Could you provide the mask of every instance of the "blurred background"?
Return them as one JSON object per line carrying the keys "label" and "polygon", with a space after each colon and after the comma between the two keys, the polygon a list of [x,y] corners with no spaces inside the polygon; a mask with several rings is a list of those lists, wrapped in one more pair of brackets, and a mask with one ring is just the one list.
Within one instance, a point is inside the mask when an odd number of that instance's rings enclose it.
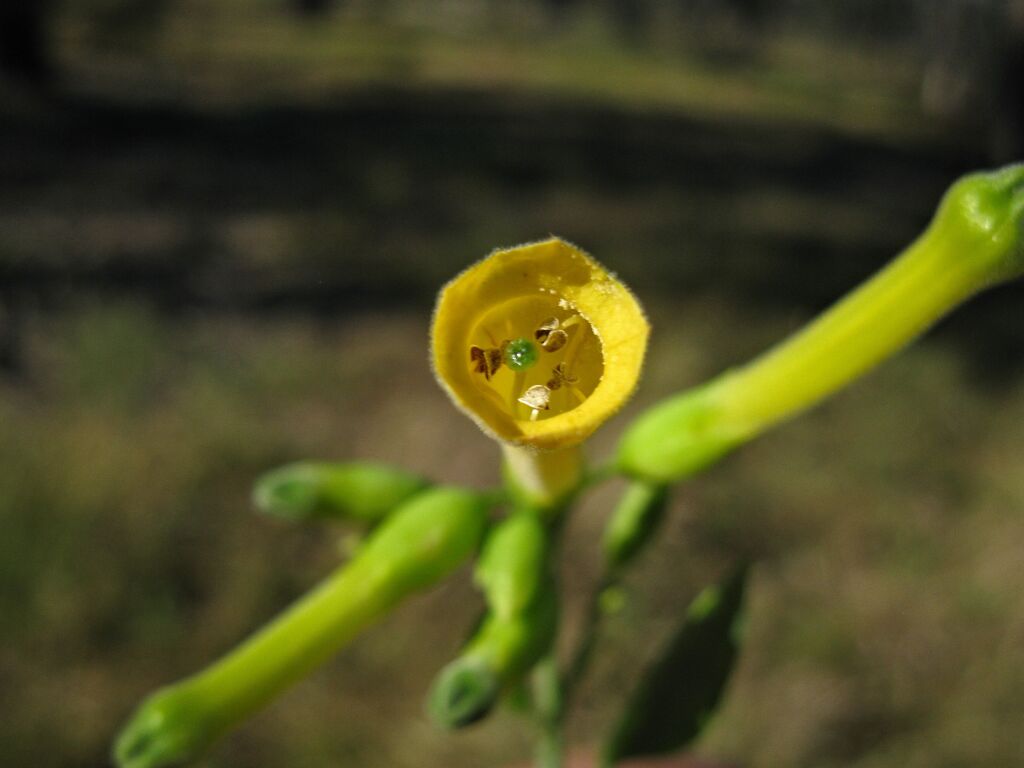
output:
{"label": "blurred background", "polygon": [[[489,250],[557,233],[596,255],[638,292],[655,325],[647,376],[631,407],[593,441],[593,454],[606,456],[628,418],[659,398],[745,360],[798,326],[884,263],[924,227],[942,192],[957,175],[1024,155],[1024,4],[1018,0],[675,0],[5,0],[0,10],[0,763],[11,766],[104,766],[112,734],[145,692],[204,666],[314,583],[338,561],[338,530],[278,523],[253,514],[248,493],[256,475],[288,460],[369,458],[402,464],[434,477],[482,486],[496,482],[497,450],[446,402],[427,366],[427,322],[437,286]],[[986,293],[862,383],[743,450],[678,493],[664,535],[631,575],[628,604],[610,623],[570,732],[575,743],[594,742],[622,704],[622,694],[697,592],[742,552],[758,554],[747,646],[722,708],[697,750],[753,768],[776,766],[1020,766],[1024,756],[1024,489],[1024,286]],[[502,766],[528,757],[530,730],[508,712],[454,736],[433,730],[420,703],[432,676],[454,653],[479,604],[466,576],[407,605],[229,739],[203,766]],[[570,526],[563,578],[569,643],[598,566],[597,538],[616,487],[590,495]]]}

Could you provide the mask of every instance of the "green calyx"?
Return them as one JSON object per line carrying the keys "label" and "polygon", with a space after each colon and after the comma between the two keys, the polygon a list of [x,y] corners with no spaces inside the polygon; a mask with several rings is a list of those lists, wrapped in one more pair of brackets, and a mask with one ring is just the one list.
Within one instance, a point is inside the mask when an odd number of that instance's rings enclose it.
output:
{"label": "green calyx", "polygon": [[427,487],[427,481],[417,475],[385,465],[367,462],[336,464],[320,462],[297,462],[274,470],[262,476],[253,487],[253,503],[259,511],[269,515],[294,521],[315,520],[343,520],[371,524],[378,522],[400,504]]}

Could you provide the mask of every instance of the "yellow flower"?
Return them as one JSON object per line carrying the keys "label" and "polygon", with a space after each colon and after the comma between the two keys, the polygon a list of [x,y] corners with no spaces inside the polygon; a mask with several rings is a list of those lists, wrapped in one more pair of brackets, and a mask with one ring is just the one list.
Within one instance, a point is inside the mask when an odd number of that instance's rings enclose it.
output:
{"label": "yellow flower", "polygon": [[628,289],[588,255],[559,238],[552,239],[495,252],[463,272],[441,290],[435,312],[432,331],[433,363],[439,381],[457,405],[473,418],[486,433],[506,443],[545,451],[578,445],[620,408],[634,390],[640,374],[649,328],[640,306]]}

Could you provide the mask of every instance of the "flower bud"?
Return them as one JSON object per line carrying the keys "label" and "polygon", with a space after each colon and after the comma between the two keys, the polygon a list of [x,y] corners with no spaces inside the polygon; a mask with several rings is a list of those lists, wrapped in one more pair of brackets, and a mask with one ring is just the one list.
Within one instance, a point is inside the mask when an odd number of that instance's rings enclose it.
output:
{"label": "flower bud", "polygon": [[435,487],[420,493],[404,504],[363,545],[352,564],[352,569],[371,578],[371,574],[380,574],[382,594],[398,599],[413,591],[430,586],[451,572],[477,550],[486,525],[487,500],[471,490],[453,487]]}
{"label": "flower bud", "polygon": [[533,510],[520,510],[496,525],[488,537],[475,572],[475,580],[485,594],[488,612],[461,655],[440,673],[429,698],[429,708],[435,720],[444,727],[461,727],[484,717],[505,689],[520,681],[521,676],[550,648],[556,628],[557,599],[548,559],[550,551],[547,530]]}
{"label": "flower bud", "polygon": [[720,384],[725,378],[720,376],[709,384],[677,394],[657,403],[641,414],[629,425],[619,444],[617,460],[619,467],[632,477],[658,483],[676,481],[692,475],[714,463],[750,437],[749,430],[739,429],[728,408],[719,402]]}
{"label": "flower bud", "polygon": [[505,621],[522,612],[535,600],[547,574],[548,534],[541,520],[531,510],[513,514],[494,527],[486,541],[475,571],[475,581],[484,593],[491,614]]}
{"label": "flower bud", "polygon": [[803,411],[872,368],[907,344],[948,312],[984,288],[1024,274],[1024,165],[1015,165],[991,172],[972,174],[950,186],[929,226],[899,257],[796,334],[744,366],[725,373],[697,389],[677,394],[651,407],[631,425],[619,446],[618,467],[629,476],[666,483],[692,475],[772,426]]}
{"label": "flower bud", "polygon": [[116,740],[113,751],[114,763],[121,768],[156,768],[184,763],[199,756],[224,728],[220,719],[211,715],[202,696],[197,696],[194,688],[186,685],[178,685],[161,689],[148,697],[135,713]]}
{"label": "flower bud", "polygon": [[298,462],[275,469],[262,476],[253,487],[253,502],[258,510],[269,515],[295,521],[318,519],[351,520],[369,524],[376,523],[400,504],[426,487],[427,483],[424,479],[406,471],[380,464],[365,462],[338,464],[318,462]]}
{"label": "flower bud", "polygon": [[432,688],[428,701],[429,710],[435,721],[443,727],[452,728],[467,725],[484,717],[493,707],[503,690],[517,682],[550,648],[554,639],[557,621],[557,599],[553,583],[547,582],[532,605],[523,612],[504,619],[492,614],[487,617],[461,655],[442,670]]}
{"label": "flower bud", "polygon": [[983,284],[990,284],[1024,275],[1024,164],[1014,164],[995,171],[974,173],[964,177],[952,185],[943,198],[928,229],[922,237],[931,237],[941,240],[956,261],[978,273]]}
{"label": "flower bud", "polygon": [[482,657],[460,657],[447,665],[441,672],[431,689],[428,700],[428,710],[437,724],[445,728],[460,728],[476,722],[486,716],[497,702],[501,692],[501,685],[497,674]]}

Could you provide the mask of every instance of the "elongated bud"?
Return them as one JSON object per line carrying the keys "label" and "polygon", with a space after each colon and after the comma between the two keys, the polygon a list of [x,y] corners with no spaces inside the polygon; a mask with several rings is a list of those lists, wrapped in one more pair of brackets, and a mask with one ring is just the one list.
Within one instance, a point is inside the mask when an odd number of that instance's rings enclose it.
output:
{"label": "elongated bud", "polygon": [[928,229],[893,262],[798,333],[745,366],[723,374],[699,389],[683,392],[653,406],[631,425],[619,446],[619,468],[631,476],[661,482],[677,480],[697,472],[766,429],[805,410],[892,355],[952,309],[982,289],[1024,274],[1024,165],[1015,165],[997,171],[970,175],[955,183],[945,195]]}
{"label": "elongated bud", "polygon": [[122,768],[157,768],[194,759],[217,739],[284,689],[322,662],[411,593],[432,586],[464,562],[478,548],[486,523],[488,499],[465,489],[442,487],[425,490],[400,507],[372,533],[355,558],[247,641],[199,674],[156,692],[143,703],[121,733],[114,747],[115,762]]}
{"label": "elongated bud", "polygon": [[731,375],[727,373],[707,384],[668,398],[656,404],[638,417],[628,428],[619,445],[618,463],[627,474],[654,482],[666,483],[693,475],[711,465],[750,438],[749,431],[738,427],[722,397],[723,382]]}
{"label": "elongated bud", "polygon": [[365,523],[376,523],[400,504],[426,487],[427,483],[424,479],[406,471],[380,464],[361,462],[339,464],[319,462],[298,462],[281,467],[262,476],[254,486],[253,501],[258,510],[269,515],[295,521],[312,520],[349,520]]}
{"label": "elongated bud", "polygon": [[505,620],[492,615],[487,618],[461,655],[442,670],[431,690],[427,705],[433,718],[441,727],[454,728],[470,724],[484,717],[495,705],[503,689],[519,680],[550,648],[554,638],[557,621],[557,599],[553,585],[549,583],[538,593],[536,601],[525,611]]}
{"label": "elongated bud", "polygon": [[507,620],[524,611],[535,601],[539,590],[547,580],[548,533],[540,519],[532,511],[524,511],[512,515],[497,525],[488,536],[475,571],[475,581],[484,593],[491,613],[500,620]]}
{"label": "elongated bud", "polygon": [[473,491],[454,487],[436,487],[422,492],[400,507],[393,520],[389,519],[362,547],[352,567],[361,566],[367,574],[383,572],[388,595],[396,601],[409,592],[430,586],[449,574],[478,549],[486,526],[487,499]]}
{"label": "elongated bud", "polygon": [[653,536],[662,521],[667,506],[668,496],[666,487],[660,484],[635,481],[630,483],[614,511],[604,532],[603,547],[606,561],[611,568],[621,568],[633,558]]}
{"label": "elongated bud", "polygon": [[533,510],[518,510],[494,527],[487,540],[475,572],[475,580],[485,595],[488,613],[460,656],[443,669],[433,687],[429,699],[429,708],[435,720],[444,727],[460,727],[474,722],[487,714],[506,688],[519,682],[522,676],[550,647],[556,628],[557,601],[549,560],[550,548],[547,528]]}

